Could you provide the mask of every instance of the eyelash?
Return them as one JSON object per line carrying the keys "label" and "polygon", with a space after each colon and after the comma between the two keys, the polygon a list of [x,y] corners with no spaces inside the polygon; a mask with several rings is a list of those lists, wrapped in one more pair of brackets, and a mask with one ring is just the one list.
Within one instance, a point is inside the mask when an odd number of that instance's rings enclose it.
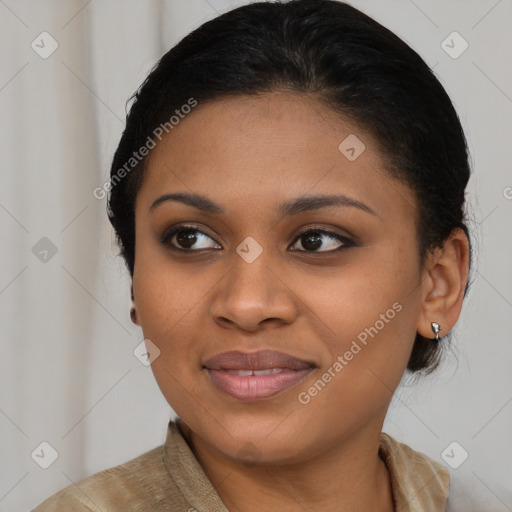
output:
{"label": "eyelash", "polygon": [[[335,249],[325,251],[307,250],[294,250],[291,252],[297,252],[315,254],[330,254],[347,249],[356,245],[353,241],[344,236],[332,231],[320,228],[316,228],[309,228],[298,234],[293,241],[292,246],[296,244],[302,237],[313,233],[327,236],[337,240],[343,244],[339,247]],[[197,249],[186,249],[177,247],[171,244],[170,242],[175,235],[183,231],[191,231],[199,233],[213,240],[209,235],[197,227],[190,225],[180,225],[172,228],[164,233],[164,234],[161,238],[160,242],[171,250],[183,253],[188,253],[199,252],[209,250],[209,248]]]}

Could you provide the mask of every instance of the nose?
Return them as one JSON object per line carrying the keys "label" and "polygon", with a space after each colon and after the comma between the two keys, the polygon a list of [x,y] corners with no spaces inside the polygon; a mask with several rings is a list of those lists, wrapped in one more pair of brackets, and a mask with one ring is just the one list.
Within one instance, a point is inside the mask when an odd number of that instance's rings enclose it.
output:
{"label": "nose", "polygon": [[212,299],[210,314],[216,324],[225,328],[234,328],[249,332],[255,332],[261,329],[294,323],[299,311],[297,297],[293,291],[290,283],[286,283],[282,274],[270,267],[262,253],[253,263],[248,263],[239,257],[231,271],[225,276]]}

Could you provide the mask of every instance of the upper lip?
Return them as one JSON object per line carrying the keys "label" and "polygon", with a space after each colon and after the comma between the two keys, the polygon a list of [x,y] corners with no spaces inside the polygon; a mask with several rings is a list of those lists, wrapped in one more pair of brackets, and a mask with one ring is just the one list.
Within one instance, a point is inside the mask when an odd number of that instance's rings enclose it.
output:
{"label": "upper lip", "polygon": [[312,362],[306,361],[285,353],[273,350],[262,350],[255,352],[229,351],[217,355],[210,358],[204,363],[204,367],[213,370],[260,370],[276,368],[295,370],[301,370],[314,367],[315,366]]}

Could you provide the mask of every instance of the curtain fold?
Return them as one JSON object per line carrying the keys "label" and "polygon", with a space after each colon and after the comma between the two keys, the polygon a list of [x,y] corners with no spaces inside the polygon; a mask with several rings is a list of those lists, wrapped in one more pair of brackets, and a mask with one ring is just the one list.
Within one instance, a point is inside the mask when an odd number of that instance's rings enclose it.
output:
{"label": "curtain fold", "polygon": [[[169,408],[157,394],[149,372],[143,374],[132,352],[141,335],[129,320],[129,280],[113,241],[105,201],[94,198],[93,190],[108,179],[110,161],[124,126],[125,103],[161,54],[159,22],[162,2],[96,2],[50,0],[9,2],[0,4],[0,118],[1,167],[0,184],[0,227],[2,235],[0,275],[1,346],[0,371],[0,510],[26,511],[52,493],[92,472],[112,464],[121,447],[103,448],[102,427],[111,415],[121,423],[126,420],[126,395],[138,398],[150,389],[154,396],[147,403],[168,420]],[[122,455],[135,455],[153,446],[165,427],[161,420],[150,423],[149,435]],[[100,375],[98,362],[104,359],[107,366]],[[124,395],[115,397],[117,380]]]}

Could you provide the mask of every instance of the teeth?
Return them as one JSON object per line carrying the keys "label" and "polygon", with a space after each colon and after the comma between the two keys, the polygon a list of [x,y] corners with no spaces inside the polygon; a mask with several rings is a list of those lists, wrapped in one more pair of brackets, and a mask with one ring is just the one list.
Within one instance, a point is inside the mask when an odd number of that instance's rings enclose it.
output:
{"label": "teeth", "polygon": [[279,368],[271,368],[273,369],[255,370],[228,370],[228,372],[238,376],[243,376],[243,377],[255,375],[258,376],[269,375],[279,373],[283,371],[283,369]]}
{"label": "teeth", "polygon": [[283,371],[279,368],[272,368],[274,369],[269,369],[253,371],[254,375],[268,375],[275,374]]}
{"label": "teeth", "polygon": [[234,370],[236,371],[231,371],[229,372],[239,376],[250,376],[253,374],[252,370],[240,370],[238,371]]}

